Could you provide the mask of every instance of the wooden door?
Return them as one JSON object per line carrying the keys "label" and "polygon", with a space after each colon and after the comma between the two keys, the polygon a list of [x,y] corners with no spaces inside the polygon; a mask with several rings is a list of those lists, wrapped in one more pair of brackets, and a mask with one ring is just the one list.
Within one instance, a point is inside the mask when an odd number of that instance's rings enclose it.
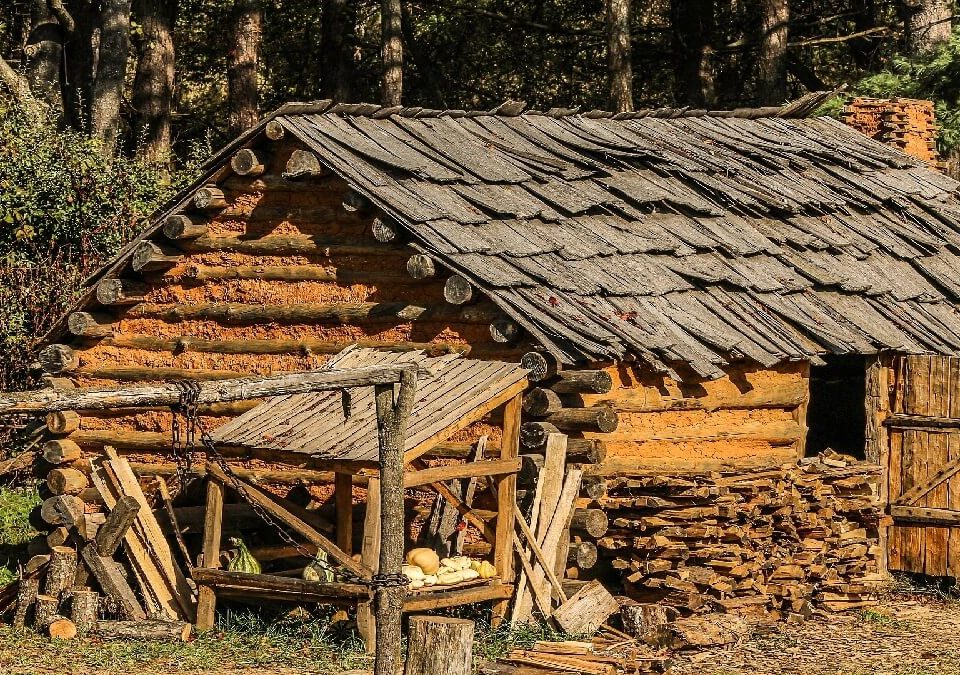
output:
{"label": "wooden door", "polygon": [[889,444],[888,494],[893,525],[889,530],[887,544],[889,570],[920,573],[932,576],[960,576],[960,357],[911,356],[894,359],[890,411],[887,421]]}

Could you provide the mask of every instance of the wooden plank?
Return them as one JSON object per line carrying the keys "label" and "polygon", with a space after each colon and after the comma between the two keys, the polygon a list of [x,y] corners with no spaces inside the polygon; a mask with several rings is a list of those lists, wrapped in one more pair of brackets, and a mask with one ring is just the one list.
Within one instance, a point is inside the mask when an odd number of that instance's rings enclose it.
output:
{"label": "wooden plank", "polygon": [[336,531],[336,542],[338,547],[348,555],[352,553],[353,525],[352,491],[353,485],[352,474],[336,473],[334,487],[335,493]]}
{"label": "wooden plank", "polygon": [[[950,375],[948,416],[953,418],[960,417],[960,361],[959,357],[950,357]],[[956,578],[960,573],[960,528],[951,528],[948,534],[947,551],[947,575]],[[956,474],[945,481],[947,488],[947,495],[946,508],[960,512],[960,474]],[[960,433],[952,433],[947,436],[947,460],[944,467],[960,459]]]}
{"label": "wooden plank", "polygon": [[217,480],[241,491],[245,497],[262,508],[271,516],[279,520],[308,540],[326,552],[336,563],[341,565],[360,577],[369,579],[373,573],[368,568],[356,562],[348,555],[342,551],[332,542],[300,518],[278,504],[255,487],[239,479],[235,481],[230,480],[217,465],[207,462],[207,473]]}
{"label": "wooden plank", "polygon": [[[209,569],[219,569],[219,563],[222,532],[224,497],[224,487],[222,483],[216,480],[208,480],[206,490],[206,500],[203,535],[203,558],[201,567]],[[198,630],[210,630],[215,624],[216,596],[214,586],[199,581],[195,569],[193,578],[199,582],[199,599],[196,624]]]}
{"label": "wooden plank", "polygon": [[89,544],[80,551],[82,558],[104,592],[118,603],[122,614],[125,618],[135,621],[145,620],[147,616],[137,599],[120,569],[118,563],[109,557],[100,556],[94,544]]}
{"label": "wooden plank", "polygon": [[[535,534],[533,542],[538,545],[542,542],[543,536],[556,509],[564,478],[567,438],[565,434],[549,434],[545,445],[544,464],[537,481],[537,493],[538,497],[535,501],[535,510],[531,516],[531,528]],[[529,583],[533,594],[549,594],[547,589],[543,584],[535,585],[532,580],[527,580],[521,577],[510,623],[515,624],[530,620],[532,607],[531,599],[526,592],[527,583]]]}
{"label": "wooden plank", "polygon": [[155,516],[141,488],[138,480],[126,460],[119,457],[113,448],[108,447],[103,450],[110,459],[109,466],[119,481],[124,493],[137,499],[142,504],[134,525],[142,530],[147,547],[173,593],[175,598],[183,613],[182,618],[190,622],[194,621],[196,609],[192,590],[170,547],[165,534]]}
{"label": "wooden plank", "polygon": [[[145,535],[139,523],[128,529],[124,536],[124,547],[146,602],[148,611],[162,612],[170,620],[180,619],[180,606],[174,598],[172,589],[168,584],[145,544]],[[109,468],[109,462],[102,458],[94,461],[95,470],[91,473],[91,479],[101,494],[107,507],[113,510],[123,492]]]}
{"label": "wooden plank", "polygon": [[506,602],[513,594],[514,588],[512,584],[506,584],[497,582],[474,587],[444,591],[434,591],[415,594],[407,597],[404,602],[403,609],[405,613],[428,611],[488,601]]}
{"label": "wooden plank", "polygon": [[[361,563],[370,569],[375,574],[379,568],[380,532],[380,489],[379,478],[369,478],[367,485],[366,508],[363,526],[363,536],[361,552]],[[366,653],[371,654],[375,651],[376,637],[376,629],[371,602],[367,601],[359,605],[357,611],[357,625],[359,633],[364,642]]]}
{"label": "wooden plank", "polygon": [[[949,526],[960,525],[960,511],[950,509],[914,506],[890,506],[890,515],[898,522],[931,525],[942,525]],[[926,528],[928,530],[938,528]]]}
{"label": "wooden plank", "polygon": [[433,467],[417,471],[406,472],[404,476],[404,488],[411,488],[438,482],[475,477],[484,476],[516,474],[520,471],[521,462],[518,457],[511,459],[504,459]]}
{"label": "wooden plank", "polygon": [[[499,476],[495,481],[498,498],[498,513],[493,551],[494,561],[501,582],[512,585],[515,579],[513,541],[515,525],[514,509],[516,502],[516,472]],[[519,471],[519,435],[521,422],[522,394],[518,392],[503,407],[503,436],[501,444],[501,461],[515,461]],[[499,624],[506,615],[510,602],[504,599],[494,605],[492,619],[494,625]]]}
{"label": "wooden plank", "polygon": [[290,601],[309,602],[321,602],[338,599],[356,601],[370,598],[370,587],[360,584],[314,582],[288,577],[223,570],[203,567],[195,569],[195,580],[199,583],[212,588],[233,590],[255,595],[260,592],[289,595]]}

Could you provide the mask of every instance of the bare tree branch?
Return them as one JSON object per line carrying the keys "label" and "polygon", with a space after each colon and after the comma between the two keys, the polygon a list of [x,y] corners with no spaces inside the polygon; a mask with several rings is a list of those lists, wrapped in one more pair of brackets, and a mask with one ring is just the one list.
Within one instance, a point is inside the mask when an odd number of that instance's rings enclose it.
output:
{"label": "bare tree branch", "polygon": [[57,19],[66,36],[73,33],[76,27],[75,21],[67,9],[63,6],[63,0],[46,0],[50,10]]}

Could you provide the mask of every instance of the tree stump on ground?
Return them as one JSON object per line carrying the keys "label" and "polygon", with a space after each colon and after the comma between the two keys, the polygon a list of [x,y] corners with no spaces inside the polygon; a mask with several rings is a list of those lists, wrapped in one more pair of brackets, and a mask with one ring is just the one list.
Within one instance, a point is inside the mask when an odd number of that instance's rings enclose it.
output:
{"label": "tree stump on ground", "polygon": [[99,595],[96,591],[85,590],[75,590],[72,595],[71,608],[71,619],[80,633],[86,633],[96,629],[98,621]]}
{"label": "tree stump on ground", "polygon": [[405,675],[472,675],[472,647],[474,636],[474,621],[444,617],[422,616],[409,617],[408,657],[406,662]]}

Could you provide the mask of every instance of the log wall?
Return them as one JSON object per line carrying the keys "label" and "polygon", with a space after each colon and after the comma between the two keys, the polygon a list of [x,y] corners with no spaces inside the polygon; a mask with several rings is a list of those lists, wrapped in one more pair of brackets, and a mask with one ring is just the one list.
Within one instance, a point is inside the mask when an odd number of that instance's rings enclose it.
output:
{"label": "log wall", "polygon": [[612,433],[584,432],[584,437],[602,439],[606,448],[606,460],[592,470],[596,473],[628,472],[633,469],[674,471],[769,466],[795,461],[803,452],[806,406],[809,394],[808,367],[806,363],[786,363],[772,369],[765,369],[759,366],[730,369],[728,376],[717,380],[692,383],[679,383],[664,376],[642,372],[637,366],[623,365],[611,366],[605,369],[611,376],[614,385],[608,394],[581,394],[584,406],[607,405],[617,413],[620,423]]}
{"label": "log wall", "polygon": [[[311,175],[294,180],[282,177],[294,152],[305,150],[292,141],[263,141],[253,148],[266,167],[260,176],[239,176],[228,168],[221,171],[214,186],[224,194],[222,207],[211,210],[188,204],[168,236],[159,232],[152,237],[153,254],[127,267],[101,296],[70,317],[71,334],[59,339],[74,351],[74,360],[47,369],[53,376],[69,378],[75,386],[109,386],[120,382],[186,378],[203,379],[315,369],[351,342],[389,349],[424,348],[437,355],[457,351],[474,357],[517,361],[529,343],[501,344],[491,338],[490,323],[501,314],[489,302],[455,306],[444,299],[445,273],[416,281],[407,270],[407,260],[418,251],[400,241],[384,243],[375,238],[372,225],[383,214],[353,204],[347,184],[336,177]],[[156,434],[169,434],[171,413],[164,410],[131,410],[85,415],[72,435],[86,450],[97,450],[110,441],[122,449],[144,449],[161,440]],[[206,425],[213,429],[245,409],[243,404],[203,411]],[[488,424],[458,434],[463,441],[491,429]]]}

